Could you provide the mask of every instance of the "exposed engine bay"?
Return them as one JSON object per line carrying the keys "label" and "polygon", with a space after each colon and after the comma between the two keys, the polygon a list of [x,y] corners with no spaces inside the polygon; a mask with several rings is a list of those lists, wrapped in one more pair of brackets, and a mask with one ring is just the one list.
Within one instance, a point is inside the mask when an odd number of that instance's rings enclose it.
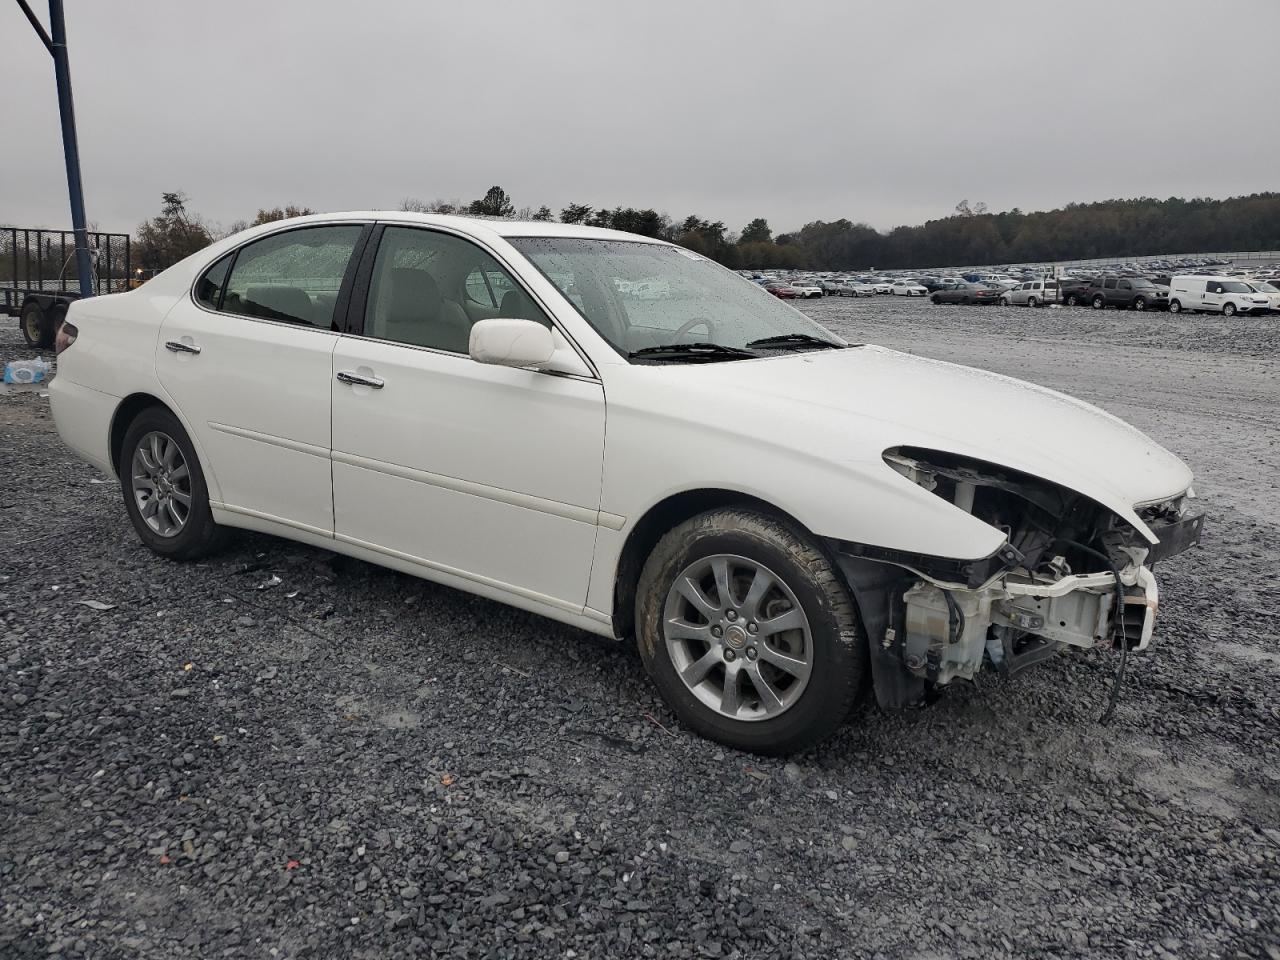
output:
{"label": "exposed engine bay", "polygon": [[1047,658],[1063,647],[1115,646],[1124,652],[1145,650],[1151,641],[1158,604],[1158,589],[1151,567],[1157,561],[1189,548],[1200,539],[1203,517],[1190,509],[1191,489],[1174,499],[1138,507],[1138,515],[1160,542],[1153,544],[1128,522],[1088,497],[1044,480],[1001,467],[940,452],[903,447],[885,452],[885,462],[906,478],[1005,534],[1006,542],[988,558],[966,562],[841,542],[836,545],[839,562],[857,597],[869,636],[877,697],[882,706],[903,706],[920,700],[928,689],[957,679],[972,680],[984,667],[1009,675]]}

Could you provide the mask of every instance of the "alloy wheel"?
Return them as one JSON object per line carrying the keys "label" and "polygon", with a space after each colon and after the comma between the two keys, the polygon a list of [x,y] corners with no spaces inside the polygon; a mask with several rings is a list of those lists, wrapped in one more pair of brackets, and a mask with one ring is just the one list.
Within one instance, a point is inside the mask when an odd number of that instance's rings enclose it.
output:
{"label": "alloy wheel", "polygon": [[190,515],[192,498],[190,470],[176,441],[167,434],[157,430],[144,435],[139,441],[133,453],[131,486],[135,503],[143,520],[152,531],[162,537],[174,537],[182,532]]}
{"label": "alloy wheel", "polygon": [[746,721],[773,719],[788,710],[799,700],[808,683],[813,664],[813,642],[808,618],[792,590],[779,576],[760,563],[740,556],[720,554],[695,560],[676,577],[665,599],[662,628],[668,655],[681,681],[699,701],[725,718]]}

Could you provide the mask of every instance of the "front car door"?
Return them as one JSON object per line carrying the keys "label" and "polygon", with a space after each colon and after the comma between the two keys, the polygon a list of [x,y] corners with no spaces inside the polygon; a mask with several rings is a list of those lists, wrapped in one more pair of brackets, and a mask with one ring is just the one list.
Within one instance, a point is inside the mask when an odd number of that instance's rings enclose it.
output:
{"label": "front car door", "polygon": [[365,256],[349,323],[354,333],[341,338],[333,355],[333,483],[336,538],[413,565],[423,576],[513,595],[542,606],[580,612],[585,604],[599,511],[605,420],[604,391],[598,379],[479,364],[467,352],[471,323],[486,317],[521,318],[552,325],[551,319],[505,266],[472,239],[437,229],[390,225],[378,230]]}
{"label": "front car door", "polygon": [[332,536],[333,523],[330,472],[330,358],[338,338],[336,319],[353,280],[355,255],[370,226],[359,223],[329,223],[280,231],[254,240],[221,258],[199,278],[190,298],[184,298],[165,316],[156,355],[157,376],[195,437],[210,484],[212,508]]}
{"label": "front car door", "polygon": [[1204,281],[1204,292],[1201,299],[1200,308],[1207,311],[1220,311],[1224,302],[1224,287],[1220,281]]}

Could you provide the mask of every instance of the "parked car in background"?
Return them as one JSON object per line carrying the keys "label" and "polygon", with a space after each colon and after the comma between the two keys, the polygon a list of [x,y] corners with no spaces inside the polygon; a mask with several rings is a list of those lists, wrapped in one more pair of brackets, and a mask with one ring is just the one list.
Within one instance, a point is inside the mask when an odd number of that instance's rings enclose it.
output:
{"label": "parked car in background", "polygon": [[875,278],[872,283],[875,293],[882,295],[892,294],[893,280],[889,278]]}
{"label": "parked car in background", "polygon": [[1001,294],[999,301],[1002,305],[1010,305],[1038,307],[1048,303],[1057,302],[1058,294],[1058,281],[1041,279],[1024,282]]}
{"label": "parked car in background", "polygon": [[891,286],[891,293],[896,296],[926,296],[929,292],[925,286],[913,280],[897,280]]}
{"label": "parked car in background", "polygon": [[1076,277],[1059,280],[1059,295],[1061,302],[1074,306],[1080,304],[1085,304],[1089,302],[1086,294],[1090,285],[1094,282],[1092,278],[1084,277]]}
{"label": "parked car in background", "polygon": [[835,295],[839,295],[841,287],[843,283],[843,278],[837,277],[825,277],[818,282],[824,295],[828,296]]}
{"label": "parked car in background", "polygon": [[793,299],[798,297],[797,291],[790,285],[782,281],[772,280],[764,283],[763,288],[776,297],[783,299]]}
{"label": "parked car in background", "polygon": [[1169,309],[1175,313],[1187,311],[1220,313],[1225,316],[1232,316],[1238,313],[1258,313],[1270,311],[1271,302],[1268,296],[1255,291],[1244,281],[1220,275],[1201,276],[1195,275],[1174,276],[1169,298]]}
{"label": "parked car in background", "polygon": [[819,282],[811,279],[798,279],[790,281],[790,285],[795,292],[795,295],[800,298],[820,298],[825,294]]}
{"label": "parked car in background", "polygon": [[995,285],[980,283],[963,282],[958,284],[946,284],[931,294],[930,299],[935,304],[997,304],[1002,288]]}
{"label": "parked car in background", "polygon": [[1273,312],[1280,312],[1280,287],[1271,282],[1255,278],[1255,279],[1245,282],[1257,293],[1267,297],[1270,303],[1270,310]]}
{"label": "parked car in background", "polygon": [[841,296],[861,297],[874,296],[876,292],[873,286],[852,278],[845,278],[838,285],[837,290],[837,294]]}
{"label": "parked car in background", "polygon": [[1143,277],[1101,277],[1084,290],[1083,298],[1095,309],[1103,309],[1109,306],[1125,309],[1145,310],[1152,309],[1163,310],[1169,308],[1169,288],[1156,285]]}

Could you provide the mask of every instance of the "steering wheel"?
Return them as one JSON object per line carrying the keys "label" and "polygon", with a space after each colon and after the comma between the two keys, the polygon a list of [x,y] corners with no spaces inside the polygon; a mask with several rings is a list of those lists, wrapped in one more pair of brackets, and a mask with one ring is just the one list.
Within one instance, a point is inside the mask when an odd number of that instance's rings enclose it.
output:
{"label": "steering wheel", "polygon": [[673,335],[673,342],[678,342],[695,327],[701,325],[706,328],[708,340],[714,340],[714,328],[712,322],[708,319],[704,317],[696,317],[684,323]]}

